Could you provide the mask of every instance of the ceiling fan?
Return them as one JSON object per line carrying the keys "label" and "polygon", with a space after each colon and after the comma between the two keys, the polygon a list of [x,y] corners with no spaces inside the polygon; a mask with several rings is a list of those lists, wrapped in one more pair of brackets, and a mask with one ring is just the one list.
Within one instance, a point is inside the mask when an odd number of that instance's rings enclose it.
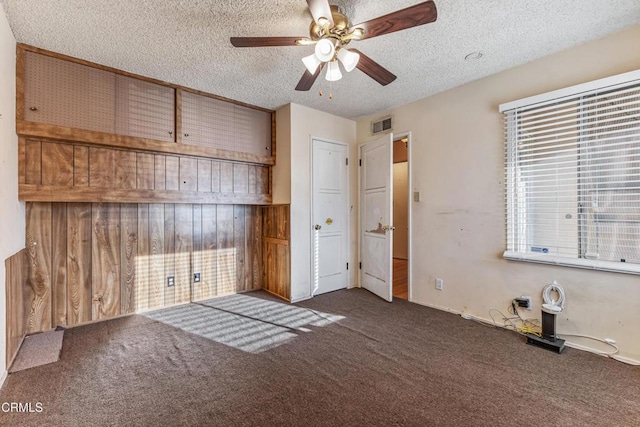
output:
{"label": "ceiling fan", "polygon": [[305,46],[315,45],[315,53],[302,59],[306,69],[295,89],[299,91],[308,91],[312,86],[325,65],[328,65],[326,79],[330,81],[339,80],[342,76],[338,62],[341,62],[347,73],[357,68],[382,85],[387,85],[396,79],[395,75],[358,50],[345,48],[351,41],[367,39],[434,22],[438,18],[435,3],[431,0],[373,19],[357,25],[352,25],[348,17],[339,11],[338,6],[330,6],[328,0],[306,0],[312,16],[309,37],[230,37],[231,44],[235,47]]}

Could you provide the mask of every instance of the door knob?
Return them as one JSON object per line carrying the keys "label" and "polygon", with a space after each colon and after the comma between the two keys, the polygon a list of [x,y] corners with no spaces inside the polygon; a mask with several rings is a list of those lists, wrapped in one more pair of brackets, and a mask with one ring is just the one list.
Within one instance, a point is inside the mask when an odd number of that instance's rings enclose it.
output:
{"label": "door knob", "polygon": [[386,232],[386,231],[390,231],[391,229],[391,231],[395,230],[395,226],[392,226],[386,225],[381,228]]}
{"label": "door knob", "polygon": [[322,225],[316,224],[314,228],[316,229],[314,230],[319,230],[323,227],[320,226]]}

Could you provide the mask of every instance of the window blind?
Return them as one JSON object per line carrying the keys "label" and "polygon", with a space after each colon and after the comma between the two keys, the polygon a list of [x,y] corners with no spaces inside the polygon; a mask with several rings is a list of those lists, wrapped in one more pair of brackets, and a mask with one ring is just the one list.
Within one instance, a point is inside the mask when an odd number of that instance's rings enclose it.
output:
{"label": "window blind", "polygon": [[505,120],[506,142],[506,258],[569,265],[588,268],[640,273],[640,72],[623,75],[583,85],[501,106]]}

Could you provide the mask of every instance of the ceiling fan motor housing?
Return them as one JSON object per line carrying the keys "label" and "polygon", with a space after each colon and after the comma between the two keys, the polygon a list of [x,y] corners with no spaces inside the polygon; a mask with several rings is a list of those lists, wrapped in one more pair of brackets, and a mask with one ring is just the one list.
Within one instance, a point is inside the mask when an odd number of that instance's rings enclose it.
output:
{"label": "ceiling fan motor housing", "polygon": [[338,6],[332,5],[331,9],[334,25],[330,28],[320,25],[312,20],[310,27],[310,38],[313,40],[319,40],[323,38],[333,38],[341,42],[341,45],[346,45],[351,39],[343,39],[347,34],[351,27],[351,23],[348,17],[339,10]]}

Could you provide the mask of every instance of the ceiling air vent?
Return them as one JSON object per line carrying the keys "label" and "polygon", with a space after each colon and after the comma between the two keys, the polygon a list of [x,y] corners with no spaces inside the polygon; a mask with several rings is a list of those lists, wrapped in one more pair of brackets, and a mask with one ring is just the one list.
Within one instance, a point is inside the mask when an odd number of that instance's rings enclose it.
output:
{"label": "ceiling air vent", "polygon": [[392,130],[392,121],[391,117],[387,117],[378,121],[372,122],[372,134],[377,134]]}

